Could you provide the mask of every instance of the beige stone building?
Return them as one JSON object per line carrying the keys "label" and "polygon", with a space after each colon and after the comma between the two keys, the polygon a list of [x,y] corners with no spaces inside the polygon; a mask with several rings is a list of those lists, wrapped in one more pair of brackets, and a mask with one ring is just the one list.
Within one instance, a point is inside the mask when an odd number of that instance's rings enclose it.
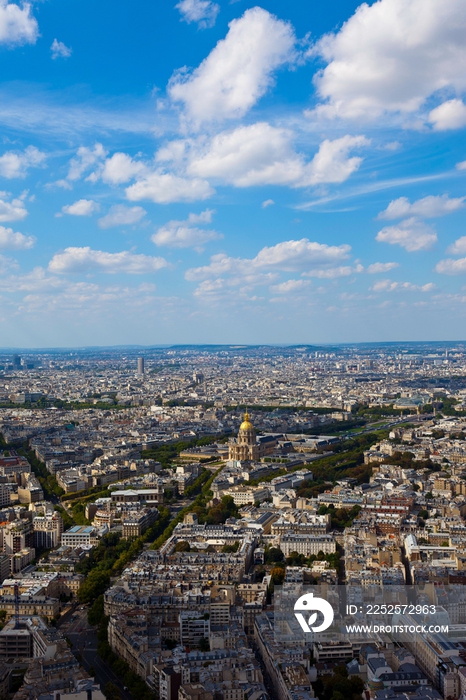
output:
{"label": "beige stone building", "polygon": [[248,412],[245,412],[243,421],[239,429],[238,436],[231,441],[229,445],[229,459],[241,461],[258,461],[264,454],[264,448],[256,441],[256,433],[253,425],[250,421]]}

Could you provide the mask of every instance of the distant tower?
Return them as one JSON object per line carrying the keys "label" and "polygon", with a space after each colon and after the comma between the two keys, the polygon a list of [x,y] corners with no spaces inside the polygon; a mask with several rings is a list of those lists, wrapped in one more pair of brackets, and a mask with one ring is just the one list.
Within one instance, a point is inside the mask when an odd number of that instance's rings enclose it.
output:
{"label": "distant tower", "polygon": [[13,356],[13,365],[14,369],[21,369],[21,356],[17,354],[16,354],[14,355]]}
{"label": "distant tower", "polygon": [[144,375],[145,371],[144,363],[144,359],[143,357],[139,357],[137,361],[137,374],[140,375]]}

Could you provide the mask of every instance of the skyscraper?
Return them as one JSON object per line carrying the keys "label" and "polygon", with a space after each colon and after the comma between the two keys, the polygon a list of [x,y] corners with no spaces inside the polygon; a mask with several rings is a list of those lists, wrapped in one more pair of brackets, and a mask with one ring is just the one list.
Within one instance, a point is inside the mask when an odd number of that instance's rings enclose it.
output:
{"label": "skyscraper", "polygon": [[144,359],[143,357],[139,357],[137,361],[137,371],[138,375],[144,375],[145,371],[144,364]]}

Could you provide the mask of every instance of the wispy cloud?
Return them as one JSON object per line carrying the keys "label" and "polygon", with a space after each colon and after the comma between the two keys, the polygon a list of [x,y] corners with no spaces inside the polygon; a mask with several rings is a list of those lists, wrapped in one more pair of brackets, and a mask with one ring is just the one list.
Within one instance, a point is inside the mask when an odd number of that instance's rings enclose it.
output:
{"label": "wispy cloud", "polygon": [[154,100],[149,97],[138,101],[124,96],[113,99],[83,99],[76,91],[48,92],[39,89],[34,85],[23,83],[17,83],[0,89],[0,125],[16,131],[35,135],[40,134],[55,138],[67,137],[84,133],[99,134],[118,132],[144,134],[151,134],[156,130],[161,133],[174,125],[176,117],[168,113],[156,113]]}
{"label": "wispy cloud", "polygon": [[424,176],[417,176],[391,179],[367,183],[362,185],[348,188],[345,192],[340,192],[296,205],[292,208],[299,210],[309,210],[320,205],[327,204],[330,202],[353,198],[402,186],[416,185],[420,183],[458,177],[461,173],[456,170],[450,170],[445,172]]}

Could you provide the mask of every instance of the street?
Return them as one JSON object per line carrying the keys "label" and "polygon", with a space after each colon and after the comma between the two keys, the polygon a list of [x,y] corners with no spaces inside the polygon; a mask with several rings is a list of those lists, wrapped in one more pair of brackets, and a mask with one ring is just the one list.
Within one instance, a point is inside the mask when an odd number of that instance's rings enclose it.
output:
{"label": "street", "polygon": [[87,621],[87,607],[80,606],[73,611],[70,615],[59,621],[58,626],[64,636],[70,640],[73,652],[88,673],[92,666],[94,676],[104,692],[107,683],[112,682],[118,687],[122,700],[133,700],[133,697],[129,691],[124,689],[124,685],[111,669],[106,662],[101,659],[97,654],[97,630],[89,625]]}

